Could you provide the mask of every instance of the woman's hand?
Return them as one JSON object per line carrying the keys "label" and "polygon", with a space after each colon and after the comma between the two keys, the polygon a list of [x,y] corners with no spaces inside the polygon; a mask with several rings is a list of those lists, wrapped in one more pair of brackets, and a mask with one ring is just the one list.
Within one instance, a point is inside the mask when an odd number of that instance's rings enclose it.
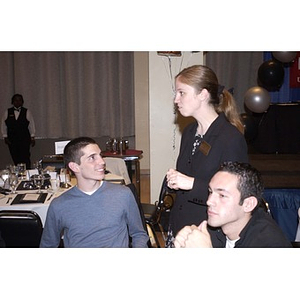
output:
{"label": "woman's hand", "polygon": [[166,175],[167,175],[167,177],[168,187],[172,189],[179,190],[177,189],[187,190],[191,190],[193,187],[194,182],[194,178],[183,174],[173,169],[169,169]]}

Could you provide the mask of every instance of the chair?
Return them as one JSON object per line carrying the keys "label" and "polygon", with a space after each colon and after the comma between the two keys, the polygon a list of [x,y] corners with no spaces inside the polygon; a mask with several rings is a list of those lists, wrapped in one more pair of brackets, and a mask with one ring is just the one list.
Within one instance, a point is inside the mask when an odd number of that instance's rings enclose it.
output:
{"label": "chair", "polygon": [[155,204],[141,203],[142,208],[144,215],[146,224],[149,226],[153,234],[154,239],[157,246],[159,248],[161,247],[156,232],[156,231],[157,226],[162,235],[164,240],[166,241],[166,239],[165,232],[161,223],[161,219],[162,213],[172,208],[174,201],[174,199],[172,195],[169,191],[167,185],[167,181],[166,176],[163,181],[162,186],[160,192],[159,199]]}
{"label": "chair", "polygon": [[300,208],[298,208],[298,225],[296,235],[295,241],[298,242],[300,242]]}
{"label": "chair", "polygon": [[[142,224],[144,229],[147,233],[149,236],[149,234],[146,221],[145,218],[142,207],[142,203],[141,203],[139,198],[137,192],[135,185],[133,183],[129,183],[131,184],[125,185],[130,189],[133,194],[137,204],[141,218]],[[148,242],[148,247],[151,248],[150,238]],[[131,246],[131,236],[130,238],[130,248]]]}
{"label": "chair", "polygon": [[131,182],[126,165],[125,161],[121,158],[117,158],[105,157],[103,158],[106,164],[106,170],[112,173],[123,177],[126,185],[130,184]]}
{"label": "chair", "polygon": [[300,248],[300,208],[298,208],[298,225],[296,234],[295,241],[292,241],[292,246],[295,248]]}
{"label": "chair", "polygon": [[259,206],[262,208],[263,208],[264,211],[271,215],[271,212],[270,211],[268,202],[263,198],[262,198]]}
{"label": "chair", "polygon": [[42,222],[38,214],[32,211],[18,210],[7,210],[5,211],[0,211],[0,230],[2,237],[5,242],[5,246],[9,248],[35,248],[39,247],[40,242],[43,230]]}
{"label": "chair", "polygon": [[42,159],[40,161],[43,169],[48,168],[46,167],[50,168],[50,167],[54,170],[59,173],[62,168],[65,168],[64,160],[63,155],[44,155]]}

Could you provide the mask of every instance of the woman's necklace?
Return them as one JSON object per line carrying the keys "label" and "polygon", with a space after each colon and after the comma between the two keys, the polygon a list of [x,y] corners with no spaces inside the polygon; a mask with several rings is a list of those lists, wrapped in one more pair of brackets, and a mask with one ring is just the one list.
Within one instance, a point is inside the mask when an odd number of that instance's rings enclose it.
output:
{"label": "woman's necklace", "polygon": [[199,147],[203,139],[204,135],[198,134],[196,134],[194,140],[192,151],[192,155],[194,155],[197,148],[198,147]]}

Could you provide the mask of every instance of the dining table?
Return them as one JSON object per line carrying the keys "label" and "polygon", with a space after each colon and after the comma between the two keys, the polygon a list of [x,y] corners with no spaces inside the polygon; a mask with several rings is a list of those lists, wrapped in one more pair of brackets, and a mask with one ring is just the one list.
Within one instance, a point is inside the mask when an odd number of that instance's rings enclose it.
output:
{"label": "dining table", "polygon": [[[66,185],[62,184],[55,192],[50,188],[42,188],[41,193],[37,193],[38,189],[24,189],[19,187],[22,187],[26,181],[21,180],[15,193],[8,192],[5,194],[0,193],[0,211],[7,210],[20,210],[33,211],[37,213],[40,217],[43,225],[44,226],[46,219],[48,209],[51,202],[54,199],[71,188],[72,186],[76,185],[76,178],[71,176],[71,181]],[[105,175],[104,181],[107,181],[118,184],[124,184],[124,180],[121,176],[109,173]]]}

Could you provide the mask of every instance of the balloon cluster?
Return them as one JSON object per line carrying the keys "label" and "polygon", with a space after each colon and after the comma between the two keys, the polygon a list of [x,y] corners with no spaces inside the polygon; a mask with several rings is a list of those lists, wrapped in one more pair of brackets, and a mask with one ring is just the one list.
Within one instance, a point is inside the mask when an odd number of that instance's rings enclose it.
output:
{"label": "balloon cluster", "polygon": [[283,83],[284,79],[284,68],[283,64],[289,63],[293,61],[297,56],[297,52],[272,52],[273,59],[262,63],[258,70],[258,84],[260,85],[251,88],[245,93],[244,100],[246,107],[251,111],[255,113],[261,113],[265,112],[268,108],[270,104],[270,98],[269,91],[278,91]]}

